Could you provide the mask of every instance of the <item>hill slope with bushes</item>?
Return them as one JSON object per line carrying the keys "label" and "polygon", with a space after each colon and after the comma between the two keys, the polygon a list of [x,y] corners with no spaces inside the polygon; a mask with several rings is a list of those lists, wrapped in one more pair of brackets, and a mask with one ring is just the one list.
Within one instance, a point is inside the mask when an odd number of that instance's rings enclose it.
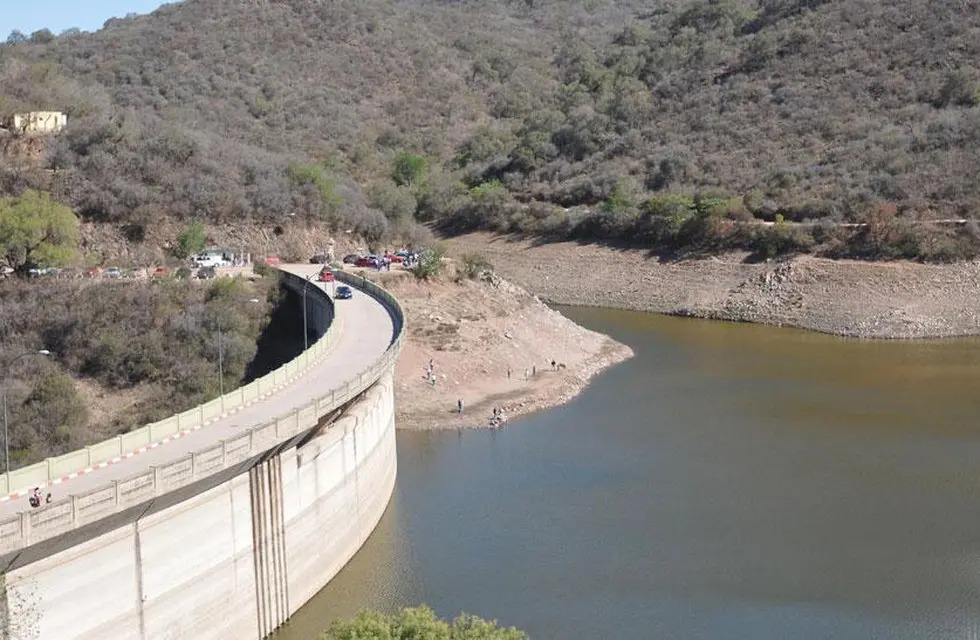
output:
{"label": "hill slope with bushes", "polygon": [[[35,35],[0,49],[0,111],[61,107],[71,116],[68,131],[42,150],[8,142],[0,189],[12,194],[29,187],[50,190],[87,218],[126,224],[135,240],[160,217],[228,222],[244,219],[273,222],[292,215],[361,233],[370,240],[409,235],[419,219],[452,229],[485,228],[553,236],[616,240],[678,252],[751,246],[763,257],[801,250],[866,257],[956,258],[974,255],[980,235],[975,224],[932,225],[930,218],[974,218],[980,201],[980,70],[980,12],[976,2],[908,2],[897,5],[861,0],[673,0],[669,1],[549,0],[462,2],[367,0],[356,2],[187,0],[147,16],[110,21],[98,34]],[[752,225],[758,220],[786,222],[774,230]]]}

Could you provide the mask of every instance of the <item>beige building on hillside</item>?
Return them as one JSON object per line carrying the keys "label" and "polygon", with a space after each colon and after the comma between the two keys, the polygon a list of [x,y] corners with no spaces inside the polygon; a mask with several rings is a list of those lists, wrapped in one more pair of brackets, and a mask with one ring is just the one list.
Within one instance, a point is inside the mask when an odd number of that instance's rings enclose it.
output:
{"label": "beige building on hillside", "polygon": [[67,126],[67,115],[61,112],[47,111],[38,111],[16,114],[5,118],[4,125],[13,132],[21,134],[38,133],[58,133]]}

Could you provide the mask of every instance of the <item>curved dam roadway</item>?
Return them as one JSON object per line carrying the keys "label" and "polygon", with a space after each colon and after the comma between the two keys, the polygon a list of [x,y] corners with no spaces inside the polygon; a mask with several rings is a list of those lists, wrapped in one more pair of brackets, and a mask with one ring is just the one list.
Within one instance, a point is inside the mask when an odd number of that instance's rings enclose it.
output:
{"label": "curved dam roadway", "polygon": [[[273,419],[320,396],[331,389],[340,387],[379,360],[391,343],[395,329],[391,318],[384,306],[367,293],[356,290],[353,298],[335,303],[335,322],[341,322],[339,338],[326,357],[306,371],[299,380],[287,385],[274,394],[240,409],[180,438],[170,441],[109,465],[72,478],[41,491],[51,491],[56,499],[104,486],[114,480],[121,480],[146,470],[150,465],[161,465],[181,458],[225,439],[240,435],[245,429]],[[0,503],[0,520],[31,509],[26,496]],[[319,271],[320,265],[290,264],[279,268],[305,278]],[[309,286],[326,290],[323,283],[311,281]]]}

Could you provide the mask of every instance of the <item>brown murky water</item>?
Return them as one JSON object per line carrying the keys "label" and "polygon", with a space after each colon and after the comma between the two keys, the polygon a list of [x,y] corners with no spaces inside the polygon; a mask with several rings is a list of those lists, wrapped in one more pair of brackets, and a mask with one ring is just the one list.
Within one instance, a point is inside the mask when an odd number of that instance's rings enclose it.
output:
{"label": "brown murky water", "polygon": [[606,373],[570,405],[524,420],[501,432],[399,434],[399,478],[395,496],[379,528],[351,564],[293,619],[282,638],[312,638],[333,619],[366,606],[388,609],[425,602],[447,617],[464,610],[527,629],[535,639],[586,638],[976,638],[980,629],[980,340],[906,343],[852,341],[792,330],[669,318],[638,313],[569,308],[562,312],[633,347],[638,357]]}

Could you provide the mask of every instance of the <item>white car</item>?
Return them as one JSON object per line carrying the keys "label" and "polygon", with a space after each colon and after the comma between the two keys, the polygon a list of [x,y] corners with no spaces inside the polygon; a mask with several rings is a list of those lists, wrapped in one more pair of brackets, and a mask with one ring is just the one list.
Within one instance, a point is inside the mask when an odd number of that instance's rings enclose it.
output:
{"label": "white car", "polygon": [[232,264],[223,258],[223,256],[216,254],[201,254],[194,259],[196,267],[218,267]]}

